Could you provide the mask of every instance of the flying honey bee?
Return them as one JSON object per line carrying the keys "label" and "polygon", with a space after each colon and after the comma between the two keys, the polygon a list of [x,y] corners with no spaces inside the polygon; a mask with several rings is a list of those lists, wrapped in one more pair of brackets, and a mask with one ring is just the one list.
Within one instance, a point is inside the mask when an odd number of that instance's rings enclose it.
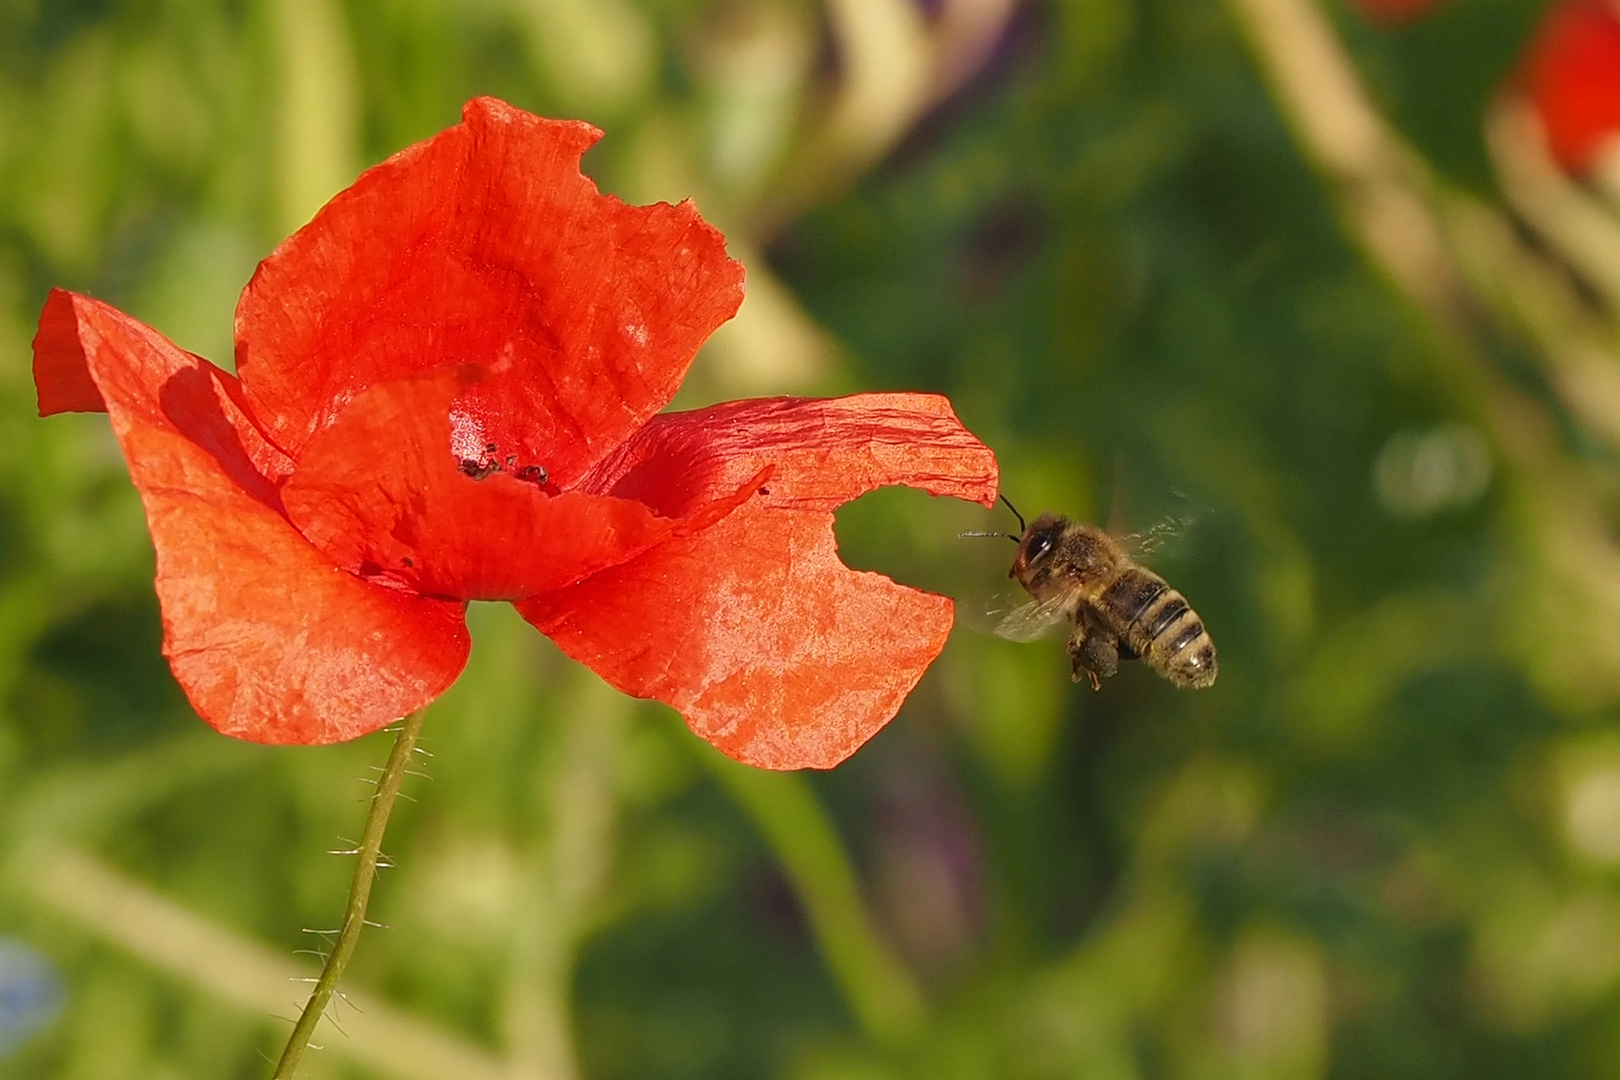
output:
{"label": "flying honey bee", "polygon": [[1032,640],[1056,624],[1066,621],[1074,626],[1066,647],[1075,682],[1087,677],[1095,691],[1103,679],[1117,673],[1119,661],[1141,658],[1149,667],[1180,688],[1211,687],[1217,676],[1216,651],[1211,637],[1184,597],[1157,575],[1135,563],[1117,540],[1101,528],[1047,512],[1028,525],[1004,495],[1003,500],[1019,521],[1023,534],[966,534],[1010,536],[1019,546],[1008,575],[1016,579],[1033,600],[1009,613],[994,632],[1011,640]]}

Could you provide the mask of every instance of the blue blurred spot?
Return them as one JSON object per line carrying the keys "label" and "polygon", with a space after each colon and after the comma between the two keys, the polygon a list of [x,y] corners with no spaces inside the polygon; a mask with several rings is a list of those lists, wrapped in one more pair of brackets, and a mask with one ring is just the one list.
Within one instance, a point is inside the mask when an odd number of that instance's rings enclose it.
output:
{"label": "blue blurred spot", "polygon": [[47,957],[15,940],[0,938],[0,1058],[4,1058],[27,1038],[50,1024],[61,1011],[63,1000],[62,984],[54,966]]}

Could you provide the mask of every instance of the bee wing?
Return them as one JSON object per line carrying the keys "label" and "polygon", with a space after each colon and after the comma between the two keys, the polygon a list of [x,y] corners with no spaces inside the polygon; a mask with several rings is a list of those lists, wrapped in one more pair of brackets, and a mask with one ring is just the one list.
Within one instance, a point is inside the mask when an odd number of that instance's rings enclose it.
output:
{"label": "bee wing", "polygon": [[[1155,484],[1132,480],[1135,472],[1123,457],[1116,456],[1114,464],[1114,491],[1106,531],[1120,542],[1125,552],[1138,561],[1149,562],[1153,556],[1163,554],[1175,557],[1185,554],[1197,525],[1215,511],[1176,487],[1161,492]],[[1157,523],[1141,532],[1131,527],[1158,518]],[[1145,489],[1157,493],[1144,500],[1139,495]]]}
{"label": "bee wing", "polygon": [[1167,546],[1184,538],[1193,523],[1191,516],[1181,517],[1167,517],[1143,532],[1131,533],[1118,538],[1133,558],[1144,562]]}
{"label": "bee wing", "polygon": [[1185,557],[1190,549],[1196,546],[1195,534],[1201,524],[1206,524],[1214,511],[1181,492],[1173,490],[1172,494],[1178,505],[1175,510],[1164,514],[1157,523],[1144,531],[1125,534],[1119,538],[1126,551],[1138,561],[1147,562],[1156,554],[1163,554],[1172,558]]}
{"label": "bee wing", "polygon": [[996,636],[1009,640],[1023,642],[1033,641],[1051,635],[1053,631],[1065,624],[1067,620],[1062,596],[1045,601],[1030,601],[1008,612],[1000,621],[993,631]]}
{"label": "bee wing", "polygon": [[993,591],[971,592],[967,595],[957,597],[956,610],[956,622],[965,628],[981,634],[995,634],[998,628],[1015,610],[1028,604],[1029,596],[1020,586],[1011,584]]}

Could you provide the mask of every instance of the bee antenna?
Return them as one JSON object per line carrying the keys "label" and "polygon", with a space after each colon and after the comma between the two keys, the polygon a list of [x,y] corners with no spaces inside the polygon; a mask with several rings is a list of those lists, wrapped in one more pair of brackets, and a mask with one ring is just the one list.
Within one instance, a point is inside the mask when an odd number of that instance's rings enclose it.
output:
{"label": "bee antenna", "polygon": [[1021,532],[1027,530],[1027,526],[1023,517],[1010,501],[1004,493],[999,495],[1000,500],[1005,504],[1019,522]]}

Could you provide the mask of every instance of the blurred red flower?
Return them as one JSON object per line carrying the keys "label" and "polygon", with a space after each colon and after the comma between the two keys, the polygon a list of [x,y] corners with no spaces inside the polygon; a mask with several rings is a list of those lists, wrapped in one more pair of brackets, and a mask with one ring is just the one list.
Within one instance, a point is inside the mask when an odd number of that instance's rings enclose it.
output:
{"label": "blurred red flower", "polygon": [[1445,0],[1352,0],[1352,4],[1362,16],[1370,22],[1386,26],[1399,26],[1417,20],[1441,4]]}
{"label": "blurred red flower", "polygon": [[485,97],[467,104],[462,122],[366,172],[261,264],[237,306],[235,377],[104,303],[57,289],[47,300],[33,347],[40,413],[107,410],[143,501],[155,546],[167,658],[199,715],[225,734],[267,743],[328,743],[371,732],[436,698],[462,670],[469,646],[463,613],[469,599],[506,599],[564,650],[626,693],[667,701],[725,754],[766,768],[831,767],[886,723],[942,646],[952,621],[951,602],[842,565],[832,533],[834,508],[878,486],[901,483],[990,505],[998,479],[993,454],[960,425],[944,398],[917,393],[745,401],[661,416],[700,345],[741,304],[743,271],[691,204],[632,207],[599,193],[578,164],[600,133],[586,124],[544,120]]}
{"label": "blurred red flower", "polygon": [[1563,0],[1550,8],[1533,38],[1525,58],[1522,77],[1526,93],[1544,124],[1551,154],[1566,170],[1578,174],[1590,171],[1610,140],[1620,137],[1620,5],[1613,0]]}

